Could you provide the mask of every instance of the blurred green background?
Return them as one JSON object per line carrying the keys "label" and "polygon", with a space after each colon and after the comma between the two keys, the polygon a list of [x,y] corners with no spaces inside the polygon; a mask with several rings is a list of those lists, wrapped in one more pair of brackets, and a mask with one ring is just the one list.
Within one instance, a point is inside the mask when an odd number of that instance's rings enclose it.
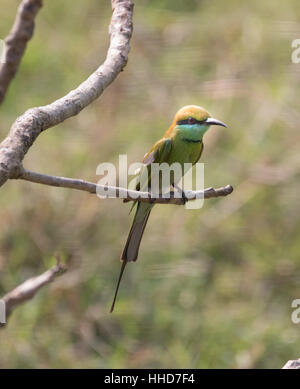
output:
{"label": "blurred green background", "polygon": [[[300,66],[291,62],[291,41],[300,37],[300,9],[298,0],[213,1],[209,0],[138,0],[135,5],[134,28],[129,61],[125,70],[100,98],[77,116],[41,134],[24,160],[24,167],[40,172],[97,181],[96,168],[100,162],[118,162],[118,154],[128,154],[129,162],[137,162],[168,127],[174,114],[184,104],[204,105],[215,117],[229,124],[229,129],[213,127],[206,136],[202,160],[205,164],[205,185],[217,187],[231,183],[235,189],[231,197],[207,200],[202,209],[193,211],[174,206],[157,206],[153,211],[143,239],[138,263],[127,267],[114,314],[108,314],[120,266],[119,257],[130,226],[129,208],[119,200],[101,200],[87,193],[14,181],[7,182],[1,190],[0,205],[0,297],[28,278],[40,274],[55,263],[55,254],[60,254],[68,267],[68,272],[40,291],[36,297],[15,311],[6,328],[0,331],[0,367],[12,368],[281,368],[287,360],[299,358],[300,326],[291,322],[291,302],[300,296],[300,195],[299,110]],[[20,69],[1,108],[0,135],[5,136],[16,117],[32,106],[46,104],[62,96],[82,82],[104,60],[108,44],[108,26],[111,14],[109,0],[45,0],[37,19],[34,39],[29,44]],[[0,38],[6,37],[14,19],[18,1],[0,0],[1,14]]]}

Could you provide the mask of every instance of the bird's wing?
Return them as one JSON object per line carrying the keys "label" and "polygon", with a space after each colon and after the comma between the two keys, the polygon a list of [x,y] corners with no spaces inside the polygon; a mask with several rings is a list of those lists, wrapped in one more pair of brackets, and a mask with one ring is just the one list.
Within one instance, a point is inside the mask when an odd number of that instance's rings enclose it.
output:
{"label": "bird's wing", "polygon": [[[154,144],[154,145],[150,150],[144,157],[142,162],[145,165],[141,168],[139,170],[136,178],[138,181],[136,185],[136,191],[148,191],[151,178],[151,163],[159,163],[166,162],[171,151],[172,147],[172,140],[169,138],[163,138]],[[143,173],[145,172],[144,168],[148,170],[147,179],[143,180]],[[137,203],[138,200],[135,200],[130,210],[130,213],[134,207]]]}
{"label": "bird's wing", "polygon": [[[163,138],[154,144],[154,145],[150,150],[144,157],[142,163],[143,161],[144,166],[140,169],[139,173],[140,179],[136,187],[136,190],[143,191],[147,191],[151,180],[151,163],[159,163],[166,162],[171,151],[172,147],[172,140],[169,138]],[[148,170],[147,178],[144,182],[143,177],[144,168]]]}
{"label": "bird's wing", "polygon": [[144,157],[143,162],[146,166],[150,165],[152,163],[161,163],[166,161],[171,151],[172,147],[172,140],[169,138],[163,138],[154,144],[154,145],[150,150]]}

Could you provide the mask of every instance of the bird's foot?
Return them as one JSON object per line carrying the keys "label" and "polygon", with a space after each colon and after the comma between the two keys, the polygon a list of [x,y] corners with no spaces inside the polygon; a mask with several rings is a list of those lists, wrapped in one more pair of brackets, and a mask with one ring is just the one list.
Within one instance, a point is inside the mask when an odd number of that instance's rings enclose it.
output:
{"label": "bird's foot", "polygon": [[181,195],[183,200],[184,206],[188,200],[188,199],[184,191],[181,191]]}
{"label": "bird's foot", "polygon": [[[181,194],[180,195],[180,197],[183,201],[184,206],[188,200],[188,198],[185,193],[179,186],[175,185],[174,184],[174,188],[176,188],[177,193]],[[175,198],[176,197],[174,192],[171,192]]]}

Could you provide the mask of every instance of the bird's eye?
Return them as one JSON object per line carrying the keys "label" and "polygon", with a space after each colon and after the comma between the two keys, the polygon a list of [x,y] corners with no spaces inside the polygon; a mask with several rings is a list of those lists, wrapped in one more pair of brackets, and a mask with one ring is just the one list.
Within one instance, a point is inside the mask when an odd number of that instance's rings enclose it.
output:
{"label": "bird's eye", "polygon": [[195,124],[196,122],[196,121],[193,117],[189,117],[188,120],[188,124]]}

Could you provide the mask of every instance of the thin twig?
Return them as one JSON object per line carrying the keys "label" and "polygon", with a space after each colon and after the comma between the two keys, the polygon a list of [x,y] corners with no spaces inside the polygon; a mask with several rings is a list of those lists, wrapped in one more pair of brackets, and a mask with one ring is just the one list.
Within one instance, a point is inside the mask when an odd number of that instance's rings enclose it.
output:
{"label": "thin twig", "polygon": [[28,42],[33,36],[35,22],[35,18],[39,10],[42,6],[42,0],[23,0],[18,9],[15,21],[10,33],[5,40],[5,49],[3,62],[0,66],[0,104],[2,103],[5,97],[7,90],[17,71],[25,51]]}
{"label": "thin twig", "polygon": [[132,28],[133,2],[130,0],[111,0],[113,11],[110,27],[110,45],[105,62],[83,83],[63,97],[46,106],[32,108],[27,111],[14,122],[8,135],[4,141],[0,144],[0,186],[4,184],[9,178],[17,178],[20,173],[22,160],[38,136],[41,132],[58,124],[70,117],[76,115],[103,93],[104,90],[111,84],[126,65],[128,58],[129,48],[129,44],[132,33]]}
{"label": "thin twig", "polygon": [[6,321],[16,307],[33,298],[38,291],[44,286],[48,284],[54,280],[57,276],[63,273],[67,269],[59,262],[59,258],[56,265],[47,271],[40,275],[29,279],[5,295],[1,300],[5,305]]}
{"label": "thin twig", "polygon": [[202,198],[207,199],[217,197],[226,196],[232,193],[233,189],[231,185],[215,189],[213,188],[208,188],[203,191],[189,191],[184,194],[188,197],[185,199],[179,196],[178,192],[166,194],[164,197],[153,197],[153,194],[146,192],[141,192],[118,187],[109,186],[105,186],[80,179],[75,179],[63,177],[46,175],[23,169],[22,172],[18,178],[21,179],[32,182],[50,186],[61,187],[85,191],[93,194],[97,193],[112,198],[121,198],[125,200],[135,200],[137,199],[142,202],[162,204],[168,204],[183,205],[187,201]]}

